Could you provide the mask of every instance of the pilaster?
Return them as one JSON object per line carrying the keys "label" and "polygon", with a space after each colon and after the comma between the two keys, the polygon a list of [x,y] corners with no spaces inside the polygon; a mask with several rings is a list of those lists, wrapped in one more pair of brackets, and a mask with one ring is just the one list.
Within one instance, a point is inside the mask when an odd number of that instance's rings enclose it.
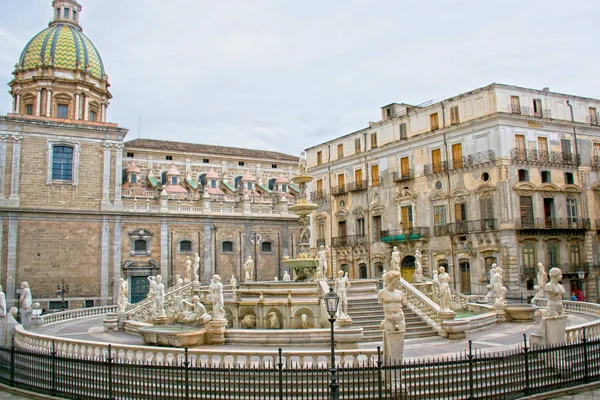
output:
{"label": "pilaster", "polygon": [[52,89],[48,88],[47,91],[46,110],[46,116],[49,117],[51,116],[51,109],[52,93]]}
{"label": "pilaster", "polygon": [[101,299],[101,304],[106,306],[108,295],[108,290],[109,278],[108,274],[109,264],[109,238],[110,228],[109,223],[108,216],[104,216],[102,221],[101,242],[101,269],[100,273]]}
{"label": "pilaster", "polygon": [[160,231],[160,251],[161,259],[160,263],[161,267],[160,271],[164,281],[167,282],[169,277],[168,270],[169,259],[168,244],[168,220],[165,218],[161,218]]}
{"label": "pilaster", "polygon": [[0,135],[0,198],[4,198],[5,183],[6,149],[6,141],[8,137],[7,135]]}
{"label": "pilaster", "polygon": [[103,144],[104,149],[103,156],[104,160],[103,169],[103,202],[110,202],[110,173],[111,149],[113,145],[112,143],[105,141]]}
{"label": "pilaster", "polygon": [[80,118],[80,93],[75,93],[75,113],[74,118],[75,120],[79,120]]}
{"label": "pilaster", "polygon": [[204,224],[204,232],[203,236],[204,240],[204,281],[209,283],[213,275],[213,257],[216,256],[216,249],[214,249],[215,253],[213,255],[212,245],[213,239],[211,227],[214,221],[210,220]]}
{"label": "pilaster", "polygon": [[84,107],[83,116],[83,120],[88,121],[89,117],[89,97],[87,94],[83,94],[84,98]]}
{"label": "pilaster", "polygon": [[113,234],[114,238],[113,245],[113,254],[114,258],[113,263],[113,276],[112,280],[113,284],[113,304],[115,303],[118,295],[119,287],[121,275],[121,253],[122,227],[121,216],[114,216]]}
{"label": "pilaster", "polygon": [[19,135],[14,135],[13,138],[12,164],[11,189],[11,193],[9,199],[19,201],[19,188],[20,166],[20,153],[21,141],[23,137]]}
{"label": "pilaster", "polygon": [[115,205],[121,205],[122,203],[121,186],[122,188],[122,153],[124,146],[121,142],[115,145],[115,178],[114,185],[115,183],[114,196],[114,201]]}
{"label": "pilaster", "polygon": [[41,112],[41,93],[42,89],[40,88],[37,89],[36,98],[36,107],[35,114],[36,116],[40,116]]}
{"label": "pilaster", "polygon": [[17,255],[18,233],[18,220],[15,213],[9,213],[8,220],[7,254],[6,277],[6,288],[7,306],[10,307],[15,305],[16,301],[16,290],[17,268]]}

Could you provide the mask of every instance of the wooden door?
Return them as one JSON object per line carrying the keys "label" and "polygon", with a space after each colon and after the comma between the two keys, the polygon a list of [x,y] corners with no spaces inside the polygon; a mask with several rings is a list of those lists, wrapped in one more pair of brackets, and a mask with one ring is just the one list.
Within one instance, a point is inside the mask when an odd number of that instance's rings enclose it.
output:
{"label": "wooden door", "polygon": [[525,136],[523,135],[515,135],[515,141],[516,147],[520,153],[522,151],[524,152],[526,149],[525,140]]}
{"label": "wooden door", "polygon": [[407,256],[402,260],[401,267],[401,275],[403,279],[410,283],[414,282],[413,281],[413,277],[415,272],[415,257],[413,256]]}
{"label": "wooden door", "polygon": [[343,174],[339,174],[338,177],[338,187],[341,191],[342,190],[345,188],[345,175]]}
{"label": "wooden door", "polygon": [[457,143],[452,145],[452,157],[453,167],[454,169],[461,168],[462,168],[463,164],[462,155],[462,147],[461,143]]}
{"label": "wooden door", "polygon": [[462,262],[460,263],[461,275],[461,292],[464,294],[471,294],[471,286],[470,267],[470,263],[468,262]]}
{"label": "wooden door", "polygon": [[548,151],[547,138],[545,137],[538,137],[538,155],[539,159],[548,161]]}
{"label": "wooden door", "polygon": [[372,165],[371,168],[371,178],[372,186],[377,187],[375,186],[379,186],[379,172],[378,165]]}
{"label": "wooden door", "polygon": [[401,158],[401,173],[402,177],[408,177],[409,175],[409,159],[408,157],[405,157]]}

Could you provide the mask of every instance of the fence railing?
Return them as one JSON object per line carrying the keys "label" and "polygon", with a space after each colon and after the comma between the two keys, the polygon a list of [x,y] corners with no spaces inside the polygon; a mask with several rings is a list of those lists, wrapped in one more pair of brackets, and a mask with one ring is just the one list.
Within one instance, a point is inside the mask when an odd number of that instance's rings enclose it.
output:
{"label": "fence railing", "polygon": [[430,227],[411,226],[413,227],[407,227],[400,230],[382,230],[380,233],[380,237],[382,241],[391,242],[395,241],[416,240],[426,237],[430,236]]}
{"label": "fence railing", "polygon": [[474,168],[475,167],[488,164],[489,163],[493,163],[495,159],[495,154],[493,150],[488,150],[461,157],[453,158],[450,169],[453,170]]}
{"label": "fence railing", "polygon": [[332,238],[332,246],[337,247],[351,246],[360,245],[366,245],[369,239],[364,235],[350,235],[337,237]]}
{"label": "fence railing", "polygon": [[39,317],[39,322],[36,326],[41,326],[60,322],[79,318],[102,315],[106,314],[110,312],[117,312],[117,305],[111,305],[109,306],[93,307],[66,311],[54,313],[43,315]]}
{"label": "fence railing", "polygon": [[515,221],[515,228],[518,229],[586,229],[591,229],[590,218],[529,218],[523,217]]}
{"label": "fence railing", "polygon": [[518,148],[513,148],[511,151],[511,157],[513,162],[517,164],[551,166],[574,166],[580,164],[580,155],[575,156],[574,154],[567,152],[555,152],[541,151],[534,149],[527,150]]}
{"label": "fence railing", "polygon": [[393,181],[396,182],[402,182],[414,178],[414,174],[412,169],[406,169],[408,170],[400,171],[394,171],[393,174]]}
{"label": "fence railing", "polygon": [[448,166],[446,161],[441,161],[437,163],[428,164],[424,165],[424,174],[427,175],[433,175],[445,173],[448,171]]}
{"label": "fence railing", "polygon": [[[257,362],[221,351],[219,358],[202,359],[188,349],[170,349],[162,350],[179,350],[174,357],[155,364],[144,359],[127,360],[114,346],[107,345],[104,351],[74,356],[61,353],[54,342],[49,349],[35,351],[22,348],[14,341],[10,348],[0,347],[0,382],[11,386],[64,398],[93,399],[146,399],[150,398],[187,399],[302,399],[324,400],[329,398],[330,373],[326,356],[310,357],[310,363],[296,363],[290,353],[280,349]],[[473,349],[471,341],[462,353],[447,357],[434,357],[426,359],[406,359],[401,365],[385,360],[379,348],[368,357],[349,362],[341,356],[336,359],[340,399],[513,399],[600,380],[600,359],[596,356],[600,351],[600,340],[588,339],[585,331],[580,340],[567,345],[531,348],[527,339],[513,351],[492,353]]]}
{"label": "fence railing", "polygon": [[346,186],[348,192],[367,190],[368,185],[368,181],[367,180],[363,180],[361,181],[348,183]]}

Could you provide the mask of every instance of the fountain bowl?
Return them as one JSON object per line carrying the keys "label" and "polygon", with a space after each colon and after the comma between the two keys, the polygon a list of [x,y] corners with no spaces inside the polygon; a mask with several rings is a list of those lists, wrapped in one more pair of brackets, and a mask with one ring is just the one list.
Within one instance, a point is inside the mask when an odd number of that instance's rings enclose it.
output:
{"label": "fountain bowl", "polygon": [[150,345],[174,347],[184,348],[185,347],[192,347],[205,344],[206,342],[206,329],[202,327],[198,327],[179,325],[161,325],[159,326],[152,326],[139,328],[138,332],[142,337],[145,343]]}
{"label": "fountain bowl", "polygon": [[536,306],[531,304],[512,304],[505,307],[505,311],[510,321],[519,323],[520,322],[533,322],[535,318],[535,312],[540,308]]}

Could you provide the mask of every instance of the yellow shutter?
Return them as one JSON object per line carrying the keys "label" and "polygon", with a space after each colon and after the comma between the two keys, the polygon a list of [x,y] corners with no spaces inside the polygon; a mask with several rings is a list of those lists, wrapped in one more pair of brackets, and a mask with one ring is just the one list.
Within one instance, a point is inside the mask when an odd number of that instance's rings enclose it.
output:
{"label": "yellow shutter", "polygon": [[317,180],[317,192],[320,194],[322,194],[323,190],[323,181],[324,180],[321,179]]}
{"label": "yellow shutter", "polygon": [[431,154],[432,158],[433,172],[437,173],[441,172],[441,150],[439,149],[434,149],[436,150],[432,150]]}
{"label": "yellow shutter", "polygon": [[523,151],[523,153],[526,149],[525,144],[525,139],[524,135],[515,135],[515,138],[516,146],[519,152]]}
{"label": "yellow shutter", "polygon": [[345,184],[345,175],[343,174],[339,174],[338,177],[338,186],[340,189],[344,188]]}
{"label": "yellow shutter", "polygon": [[355,171],[355,181],[358,185],[359,184],[362,182],[362,169],[358,169],[356,170]]}
{"label": "yellow shutter", "polygon": [[379,174],[378,165],[372,165],[371,168],[371,176],[372,186],[379,186]]}
{"label": "yellow shutter", "polygon": [[452,145],[452,150],[453,168],[462,168],[462,147],[460,143],[458,143]]}
{"label": "yellow shutter", "polygon": [[401,173],[403,177],[405,177],[409,175],[409,161],[408,157],[403,157],[401,160]]}
{"label": "yellow shutter", "polygon": [[548,160],[548,153],[547,138],[543,137],[538,137],[538,154],[539,158],[544,160]]}

